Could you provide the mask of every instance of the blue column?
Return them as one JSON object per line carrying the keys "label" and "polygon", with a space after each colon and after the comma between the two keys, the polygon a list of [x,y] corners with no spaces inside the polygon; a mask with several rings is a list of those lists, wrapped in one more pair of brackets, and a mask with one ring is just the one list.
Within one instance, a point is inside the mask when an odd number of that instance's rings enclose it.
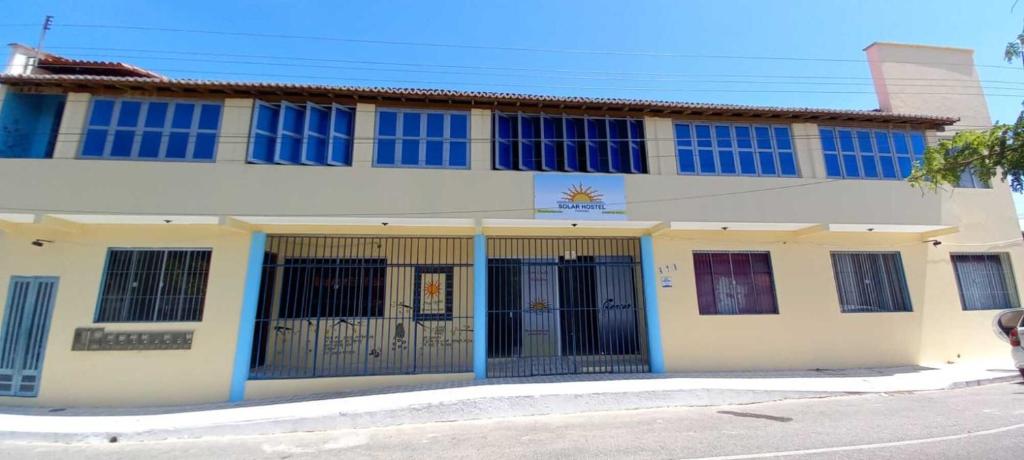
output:
{"label": "blue column", "polygon": [[641,256],[646,316],[650,365],[651,373],[664,373],[664,360],[662,344],[657,287],[658,277],[655,269],[653,239],[652,235],[643,235],[641,239]]}
{"label": "blue column", "polygon": [[482,233],[474,236],[474,308],[473,331],[473,368],[476,379],[486,379],[487,329],[487,261],[486,238]]}
{"label": "blue column", "polygon": [[248,377],[254,330],[259,298],[259,293],[266,239],[266,234],[262,232],[254,232],[251,237],[243,295],[231,384],[229,400],[233,403],[244,399],[246,382]]}

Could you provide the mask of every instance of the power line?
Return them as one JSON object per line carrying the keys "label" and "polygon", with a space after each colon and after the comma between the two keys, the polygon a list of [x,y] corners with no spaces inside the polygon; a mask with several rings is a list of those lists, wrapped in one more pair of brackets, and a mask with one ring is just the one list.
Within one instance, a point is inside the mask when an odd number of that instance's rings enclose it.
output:
{"label": "power line", "polygon": [[[776,56],[690,54],[631,50],[603,50],[560,48],[519,47],[452,43],[419,42],[409,41],[365,39],[293,34],[247,32],[180,28],[105,24],[86,24],[66,23],[61,27],[85,29],[108,29],[153,32],[198,34],[208,35],[297,40],[310,40],[380,45],[483,50],[565,54],[654,57],[700,59],[766,60],[773,61],[818,62],[835,62],[864,63],[872,61],[866,59],[822,58]],[[971,64],[959,64],[930,61],[885,61],[913,64],[935,64],[1019,70],[1016,66]]]}
{"label": "power line", "polygon": [[[223,75],[248,76],[300,79],[342,81],[363,81],[367,82],[430,85],[443,85],[489,87],[521,87],[525,88],[605,90],[650,92],[675,92],[769,94],[876,94],[874,91],[803,90],[797,89],[753,89],[717,88],[670,88],[648,87],[600,86],[562,85],[495,82],[491,83],[477,82],[365,78],[326,76],[316,76],[305,74],[271,74],[263,72],[236,72],[187,69],[151,69],[149,70],[175,71]],[[1016,94],[988,93],[980,92],[974,93],[901,91],[890,91],[889,94],[904,94],[941,96],[960,95],[994,97],[1024,97],[1024,93]],[[1013,90],[1024,90],[1024,88],[1005,88]],[[103,69],[107,67],[95,66]]]}
{"label": "power line", "polygon": [[[594,76],[562,74],[539,76],[543,78],[592,80],[674,82],[736,84],[832,86],[874,86],[873,82],[803,81],[734,80],[714,79],[700,80],[684,78],[638,78],[606,76]],[[405,69],[342,66],[315,64],[303,66],[307,68],[381,72],[420,73],[451,75],[474,75],[481,76],[535,78],[539,75],[509,75],[505,73],[488,73],[446,70]],[[159,68],[147,67],[146,70],[165,72],[182,72],[200,74],[217,74],[303,78],[326,78],[349,79],[345,77],[324,77],[305,74],[279,74],[213,71],[202,69]],[[120,57],[197,62],[285,67],[294,68],[294,63],[238,61],[190,58],[149,57],[106,55],[102,57]],[[928,83],[895,83],[890,86],[898,87],[963,88],[964,84],[945,84],[930,82]],[[110,66],[83,64],[46,64],[45,68],[108,69]],[[984,86],[984,88],[1003,90],[1020,90],[1024,91],[1024,87]],[[1024,85],[1023,83],[1011,83]]]}
{"label": "power line", "polygon": [[[294,66],[294,61],[327,62],[372,65],[384,65],[410,67],[431,67],[451,69],[487,70],[503,72],[513,71],[520,72],[547,72],[574,75],[585,74],[608,75],[632,75],[640,77],[657,77],[661,76],[707,78],[764,78],[789,79],[861,80],[874,81],[871,77],[823,75],[717,74],[687,74],[683,73],[610,71],[575,69],[562,69],[442,64],[431,64],[383,61],[322,58],[222,53],[215,53],[200,51],[181,51],[88,47],[69,47],[51,47],[51,49],[86,50],[119,51],[181,55],[281,60],[286,62],[264,62],[258,64]],[[181,60],[203,62],[221,63],[225,61],[215,59],[203,60],[192,58],[178,58],[162,56],[143,56],[119,54],[84,53],[88,56],[117,57],[135,59]],[[930,81],[950,81],[963,82],[963,79],[950,78],[900,77],[887,77],[886,80]],[[987,83],[1010,84],[1024,85],[1024,81],[994,80],[978,80]],[[257,64],[257,62],[236,62],[243,63]],[[677,81],[686,81],[684,78]]]}

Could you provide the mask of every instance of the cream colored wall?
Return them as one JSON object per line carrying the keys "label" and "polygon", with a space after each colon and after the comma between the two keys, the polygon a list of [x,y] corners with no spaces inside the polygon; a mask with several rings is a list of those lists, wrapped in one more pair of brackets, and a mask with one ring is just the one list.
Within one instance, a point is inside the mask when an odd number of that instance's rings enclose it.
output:
{"label": "cream colored wall", "polygon": [[[922,314],[930,307],[924,305],[926,254],[932,247],[907,236],[828,234],[794,237],[783,233],[751,232],[671,232],[655,238],[656,267],[674,266],[678,270],[667,274],[674,280],[671,288],[658,287],[658,293],[666,367],[669,372],[717,370],[845,368],[912,365],[919,362]],[[769,251],[771,260],[779,313],[775,315],[699,315],[692,254],[694,250]],[[841,313],[830,258],[832,250],[885,251],[897,250],[901,253],[912,298],[913,313]]]}
{"label": "cream colored wall", "polygon": [[[0,405],[83,406],[142,406],[227,401],[239,321],[249,241],[247,234],[215,227],[155,226],[131,227],[95,226],[72,232],[36,225],[21,225],[0,234],[0,297],[5,299],[11,275],[58,276],[59,282],[45,354],[38,398],[0,397]],[[111,247],[171,247],[212,248],[209,282],[202,322],[134,323],[93,323],[107,250]],[[103,327],[110,331],[195,330],[192,350],[128,351],[71,351],[74,330],[79,327]],[[54,240],[42,248],[29,243],[36,238]]]}
{"label": "cream colored wall", "polygon": [[[982,129],[992,123],[973,58],[974,50],[958,48],[877,42],[865,49],[873,78],[880,108],[885,111],[961,117],[960,122],[952,129]],[[927,83],[941,81],[942,96],[935,95],[936,87]]]}

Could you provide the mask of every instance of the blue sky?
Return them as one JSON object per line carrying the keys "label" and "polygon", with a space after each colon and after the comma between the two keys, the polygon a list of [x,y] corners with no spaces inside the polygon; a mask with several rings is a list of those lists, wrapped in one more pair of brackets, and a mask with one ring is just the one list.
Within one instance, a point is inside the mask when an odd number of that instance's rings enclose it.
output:
{"label": "blue sky", "polygon": [[[1022,66],[1008,66],[1001,60],[1003,45],[1021,31],[1024,4],[1011,14],[1012,0],[869,0],[681,1],[538,0],[324,1],[281,0],[71,1],[37,0],[8,4],[0,29],[5,41],[35,44],[43,15],[57,16],[45,46],[50,51],[75,57],[126,61],[173,76],[233,80],[273,80],[365,85],[428,87],[772,105],[876,109],[876,103],[862,49],[875,40],[955,46],[975,49],[981,75],[994,120],[1013,120],[1024,98]],[[280,37],[242,36],[102,28],[81,26],[112,25],[276,34]],[[415,46],[380,41],[459,46]]]}

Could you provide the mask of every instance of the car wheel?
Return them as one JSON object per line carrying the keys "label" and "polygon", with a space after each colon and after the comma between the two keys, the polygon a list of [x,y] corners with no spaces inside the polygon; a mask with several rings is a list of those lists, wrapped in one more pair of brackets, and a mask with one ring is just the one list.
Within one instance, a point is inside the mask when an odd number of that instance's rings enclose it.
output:
{"label": "car wheel", "polygon": [[1019,368],[1021,369],[1018,369],[1023,379],[1024,377],[1024,368]]}

